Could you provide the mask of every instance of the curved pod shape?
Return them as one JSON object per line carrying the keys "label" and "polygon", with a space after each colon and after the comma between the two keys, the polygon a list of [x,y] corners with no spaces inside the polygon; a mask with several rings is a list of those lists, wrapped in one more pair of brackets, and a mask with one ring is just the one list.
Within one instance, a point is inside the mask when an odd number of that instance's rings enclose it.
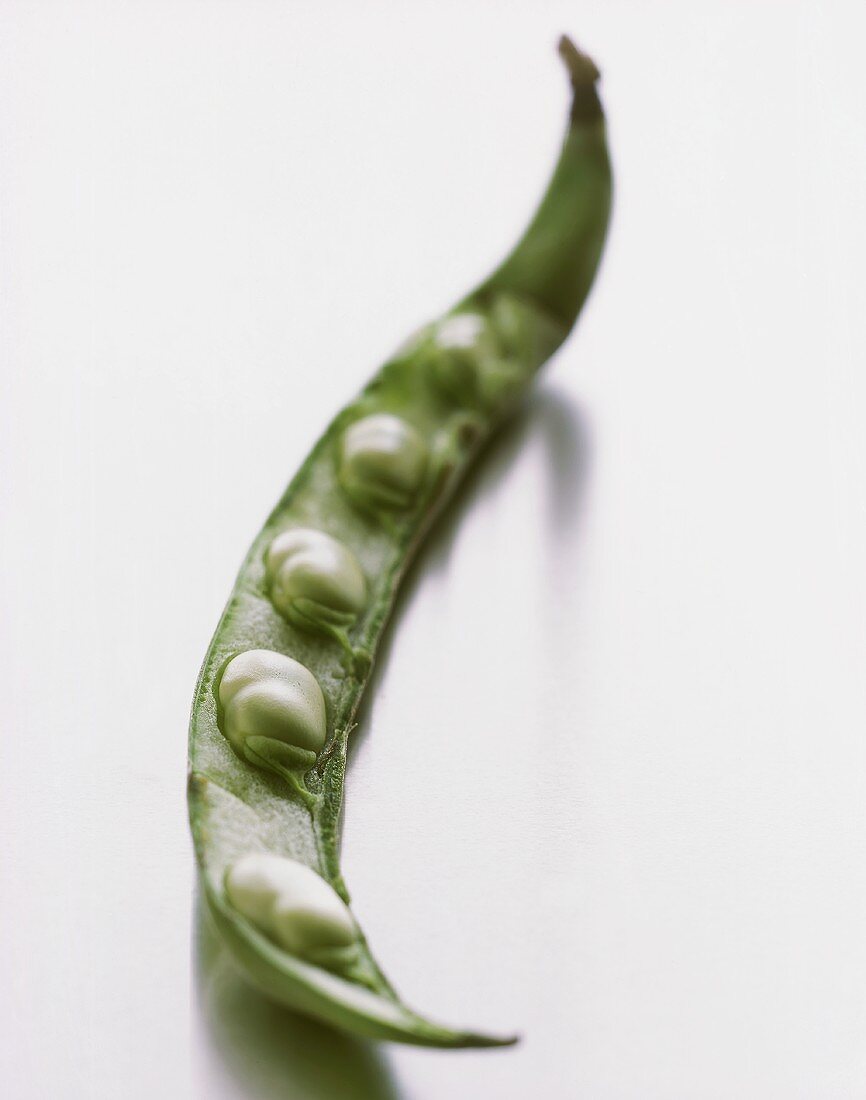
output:
{"label": "curved pod shape", "polygon": [[[487,280],[400,349],[380,370],[352,405],[337,415],[289,486],[251,548],[205,659],[193,706],[190,739],[190,817],[205,895],[221,935],[252,980],[271,998],[361,1036],[439,1047],[490,1046],[514,1041],[434,1024],[407,1008],[381,971],[351,915],[337,857],[347,741],[367,679],[366,671],[347,670],[342,642],[326,631],[311,629],[310,604],[301,604],[287,580],[285,604],[276,578],[298,548],[282,558],[279,539],[294,527],[326,531],[357,560],[366,580],[366,599],[348,600],[353,644],[373,657],[409,560],[480,449],[524,394],[538,369],[565,340],[584,303],[600,259],[610,211],[611,175],[594,64],[565,39],[560,47],[573,85],[572,107],[565,140],[549,187],[521,241]],[[275,715],[287,716],[281,675],[268,673],[270,687],[249,712],[236,702],[251,685],[229,664],[246,650],[269,650],[273,656],[242,658],[268,672],[278,656],[300,665],[322,691],[322,709],[305,700],[306,717],[280,726]],[[299,881],[299,864],[323,882],[324,892],[312,878],[307,918],[296,923],[278,907]],[[306,595],[320,609],[341,613],[332,588],[314,589],[322,578],[299,568],[293,578],[311,586]],[[244,878],[250,852],[278,860],[262,878]],[[316,924],[316,911],[336,938],[315,943],[305,937]],[[351,919],[356,939],[339,943],[340,928],[348,940]]]}

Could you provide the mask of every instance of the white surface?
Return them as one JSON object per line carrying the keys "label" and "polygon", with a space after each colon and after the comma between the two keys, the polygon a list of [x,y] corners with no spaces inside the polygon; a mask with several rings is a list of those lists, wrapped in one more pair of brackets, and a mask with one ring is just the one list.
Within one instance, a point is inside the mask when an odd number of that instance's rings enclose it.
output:
{"label": "white surface", "polygon": [[[0,1093],[15,1100],[109,1098],[500,1100],[860,1100],[866,1093],[866,690],[866,480],[863,292],[866,262],[863,32],[856,5],[555,3],[6,3],[0,8],[0,256],[3,386],[0,462],[3,718],[0,755],[2,995]],[[198,980],[190,972],[193,870],[183,802],[187,710],[199,662],[248,541],[323,424],[392,346],[472,284],[511,242],[543,186],[559,141],[567,94],[551,45],[560,29],[572,31],[601,62],[617,175],[615,221],[602,276],[576,335],[436,537],[407,588],[350,770],[343,862],[359,915],[383,964],[411,1003],[448,1021],[524,1033],[513,1052],[447,1054],[365,1046],[265,1007],[201,947]]]}

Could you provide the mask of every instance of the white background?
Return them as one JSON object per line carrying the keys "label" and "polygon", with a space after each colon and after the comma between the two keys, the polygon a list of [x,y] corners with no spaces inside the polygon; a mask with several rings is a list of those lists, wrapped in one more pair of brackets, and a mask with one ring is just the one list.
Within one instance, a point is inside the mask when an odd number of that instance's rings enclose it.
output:
{"label": "white background", "polygon": [[[524,1100],[862,1100],[866,1095],[866,444],[866,252],[863,31],[855,3],[250,2],[5,3],[0,8],[0,421],[0,620],[2,624],[0,1093],[15,1100],[276,1100]],[[570,30],[602,65],[617,183],[614,223],[601,276],[577,332],[436,534],[407,586],[358,739],[348,784],[343,866],[372,945],[410,1004],[447,1022],[523,1033],[513,1051],[445,1054],[363,1044],[264,1005],[196,930],[184,793],[186,715],[199,663],[248,542],[323,425],[400,339],[467,289],[510,245],[542,190],[560,139],[568,96],[553,48],[559,31]]]}

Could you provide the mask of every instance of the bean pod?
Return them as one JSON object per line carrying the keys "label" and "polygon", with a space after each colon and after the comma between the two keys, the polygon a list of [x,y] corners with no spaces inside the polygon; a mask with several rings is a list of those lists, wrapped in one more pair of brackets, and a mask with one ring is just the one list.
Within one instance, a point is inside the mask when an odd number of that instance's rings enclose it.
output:
{"label": "bean pod", "polygon": [[611,177],[595,65],[566,40],[560,45],[574,91],[568,128],[556,170],[536,214],[517,246],[489,278],[395,353],[350,406],[338,414],[288,487],[248,554],[205,659],[194,700],[190,734],[190,818],[205,898],[225,942],[255,984],[273,999],[358,1035],[437,1047],[496,1046],[514,1040],[432,1023],[404,1005],[378,966],[352,914],[337,856],[347,743],[374,656],[407,564],[482,446],[520,400],[540,367],[566,338],[588,294],[602,251],[610,209]]}

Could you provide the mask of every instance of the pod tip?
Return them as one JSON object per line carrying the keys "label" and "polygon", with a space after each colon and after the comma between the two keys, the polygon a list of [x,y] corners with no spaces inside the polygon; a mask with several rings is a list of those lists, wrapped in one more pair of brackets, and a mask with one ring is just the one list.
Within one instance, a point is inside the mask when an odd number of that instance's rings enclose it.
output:
{"label": "pod tip", "polygon": [[563,34],[558,41],[558,51],[568,70],[572,85],[575,89],[579,87],[594,83],[600,76],[600,71],[593,60],[579,49],[568,35]]}
{"label": "pod tip", "polygon": [[558,51],[567,69],[573,93],[571,116],[572,123],[589,121],[603,115],[595,86],[600,76],[600,72],[593,59],[580,50],[568,35],[561,35],[558,44]]}

